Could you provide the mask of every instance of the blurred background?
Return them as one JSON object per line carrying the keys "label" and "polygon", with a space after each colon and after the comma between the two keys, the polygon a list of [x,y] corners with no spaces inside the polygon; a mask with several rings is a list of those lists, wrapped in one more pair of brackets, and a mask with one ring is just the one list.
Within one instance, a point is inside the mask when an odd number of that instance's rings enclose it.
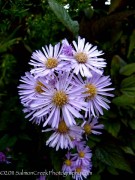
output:
{"label": "blurred background", "polygon": [[[40,49],[45,45],[55,44],[65,38],[70,42],[76,39],[77,35],[83,37],[92,44],[98,47],[99,50],[103,50],[107,65],[105,69],[105,75],[110,75],[113,83],[115,97],[111,99],[110,110],[104,111],[104,115],[100,117],[100,121],[105,127],[101,136],[90,136],[88,143],[92,150],[93,155],[92,160],[93,165],[92,174],[88,179],[91,180],[102,180],[113,179],[117,180],[123,178],[135,179],[135,89],[135,0],[129,0],[64,0],[1,0],[0,3],[0,171],[32,171],[47,171],[52,170],[60,172],[66,151],[60,151],[56,152],[54,149],[46,147],[45,143],[48,135],[41,132],[42,126],[36,125],[25,118],[22,110],[23,108],[19,99],[17,85],[18,87],[20,77],[24,75],[26,71],[30,71],[30,66],[28,63],[31,57],[33,51]],[[23,176],[13,176],[9,179],[23,179]],[[61,176],[55,176],[55,179],[70,179],[70,177],[65,178]],[[29,179],[35,179],[40,178],[37,176],[29,176]],[[45,179],[52,180],[54,176],[48,176]]]}

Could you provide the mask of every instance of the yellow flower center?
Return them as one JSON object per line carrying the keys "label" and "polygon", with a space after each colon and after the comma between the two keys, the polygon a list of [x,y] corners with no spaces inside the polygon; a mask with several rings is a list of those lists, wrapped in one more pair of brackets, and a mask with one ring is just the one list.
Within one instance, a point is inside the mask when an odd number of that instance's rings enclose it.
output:
{"label": "yellow flower center", "polygon": [[43,84],[39,81],[38,81],[36,86],[35,89],[38,94],[39,92],[39,94],[44,92],[45,91],[41,88],[46,86],[43,85],[45,84]]}
{"label": "yellow flower center", "polygon": [[71,166],[71,162],[68,158],[66,161],[65,159],[65,163],[67,166]]}
{"label": "yellow flower center", "polygon": [[85,94],[88,94],[87,98],[85,99],[89,100],[93,99],[97,93],[97,87],[96,89],[95,85],[91,84],[86,84],[85,87],[86,89]]}
{"label": "yellow flower center", "polygon": [[86,134],[90,134],[91,132],[91,126],[90,125],[86,123],[84,126],[84,130]]}
{"label": "yellow flower center", "polygon": [[81,173],[82,169],[81,167],[77,167],[76,170],[77,173]]}
{"label": "yellow flower center", "polygon": [[57,131],[62,134],[66,133],[70,130],[69,129],[66,124],[64,120],[61,120],[63,121],[59,121],[61,122],[59,123]]}
{"label": "yellow flower center", "polygon": [[82,151],[81,151],[78,153],[80,158],[83,158],[85,155],[86,154]]}
{"label": "yellow flower center", "polygon": [[57,67],[58,63],[58,60],[54,58],[48,58],[45,64],[47,69],[51,69]]}
{"label": "yellow flower center", "polygon": [[74,55],[74,56],[76,60],[80,63],[86,63],[88,59],[87,55],[86,54],[82,52],[79,52]]}
{"label": "yellow flower center", "polygon": [[53,96],[52,102],[57,106],[61,107],[67,103],[68,102],[68,98],[65,92],[61,91],[59,91],[55,92],[55,94]]}

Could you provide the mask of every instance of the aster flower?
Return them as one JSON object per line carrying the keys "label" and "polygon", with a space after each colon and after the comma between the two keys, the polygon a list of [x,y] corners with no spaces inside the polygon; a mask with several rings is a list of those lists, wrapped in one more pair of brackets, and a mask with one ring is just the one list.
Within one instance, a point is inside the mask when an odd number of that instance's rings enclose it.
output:
{"label": "aster flower", "polygon": [[7,156],[2,152],[0,152],[0,164],[3,163],[10,164],[11,163],[8,159],[12,158],[10,157],[12,156]]}
{"label": "aster flower", "polygon": [[42,78],[35,78],[30,72],[26,72],[24,77],[23,75],[20,80],[20,82],[21,82],[23,83],[18,86],[19,91],[18,92],[20,96],[21,102],[22,104],[26,106],[27,104],[27,106],[31,103],[32,99],[32,97],[36,96],[38,94],[42,93],[43,91],[42,87],[44,86],[41,81]]}
{"label": "aster flower", "polygon": [[4,153],[2,152],[0,152],[0,163],[2,163],[6,162],[6,157]]}
{"label": "aster flower", "polygon": [[75,166],[74,168],[74,172],[72,178],[76,180],[83,180],[85,178],[86,179],[91,173],[91,166],[90,165],[86,167],[87,166],[81,166],[83,165],[79,166]]}
{"label": "aster flower", "polygon": [[[33,53],[31,59],[29,63],[30,65],[34,66],[34,69],[31,70],[31,72],[33,75],[34,73],[36,77],[50,75],[54,74],[52,73],[54,72],[63,69],[67,64],[67,62],[63,61],[61,57],[60,56],[62,49],[60,45],[60,42],[53,47],[50,43],[49,48],[48,46],[42,47],[42,52],[41,50],[37,50],[34,52]],[[64,68],[67,69],[67,68],[68,67]]]}
{"label": "aster flower", "polygon": [[66,156],[66,160],[65,160],[63,165],[62,168],[63,173],[66,172],[64,173],[72,174],[73,170],[72,171],[73,161],[71,159],[71,153],[69,152],[64,156]]}
{"label": "aster flower", "polygon": [[82,92],[82,87],[79,85],[75,87],[72,83],[73,74],[70,75],[69,73],[65,72],[61,73],[59,73],[55,83],[54,87],[51,86],[45,82],[42,84],[44,84],[43,89],[44,92],[38,95],[39,96],[34,98],[36,99],[31,103],[30,107],[34,110],[38,111],[32,115],[35,117],[42,117],[48,115],[48,117],[45,122],[43,126],[46,126],[47,124],[51,125],[52,128],[57,128],[60,120],[60,115],[62,118],[62,115],[67,126],[71,126],[74,124],[76,124],[75,117],[78,118],[82,118],[82,116],[79,111],[84,110],[86,111],[87,104],[84,100]]}
{"label": "aster flower", "polygon": [[93,134],[99,135],[103,133],[100,132],[98,131],[104,128],[104,125],[102,124],[98,124],[99,122],[98,121],[98,117],[90,117],[88,121],[84,121],[81,126],[83,129],[86,135],[86,139],[88,135]]}
{"label": "aster flower", "polygon": [[97,73],[93,71],[92,72],[92,77],[90,78],[86,78],[86,79],[84,82],[81,77],[82,76],[78,76],[78,78],[75,78],[75,82],[78,84],[79,82],[81,86],[82,84],[84,88],[84,94],[86,95],[85,99],[88,104],[88,111],[86,111],[85,116],[86,118],[87,116],[91,117],[91,115],[96,116],[103,115],[103,109],[109,110],[108,109],[110,108],[108,104],[111,102],[106,98],[107,96],[111,97],[115,96],[107,91],[112,91],[115,89],[113,88],[107,88],[112,84],[111,81],[110,76],[104,76]]}
{"label": "aster flower", "polygon": [[80,73],[83,77],[92,77],[92,73],[91,72],[92,70],[100,74],[102,74],[102,70],[106,65],[106,63],[103,58],[101,58],[97,57],[103,55],[103,53],[102,51],[98,51],[96,46],[92,47],[93,46],[89,43],[87,42],[85,45],[85,38],[81,39],[82,38],[78,37],[78,42],[73,41],[73,47],[74,49],[72,50],[73,54],[71,57],[71,55],[69,56],[66,52],[64,56],[62,53],[61,58],[62,58],[67,61],[71,62],[71,68],[76,75]]}
{"label": "aster flower", "polygon": [[[98,74],[94,72],[92,78],[88,78],[85,82],[85,84],[86,92],[85,92],[88,96],[87,95],[86,101],[88,102],[89,116],[90,118],[91,114],[91,113],[95,116],[100,114],[103,115],[103,108],[107,110],[111,107],[107,104],[111,102],[106,98],[108,96],[113,97],[114,95],[108,92],[114,90],[114,88],[108,88],[112,83],[111,84],[111,80],[109,76],[103,76]],[[87,115],[87,112],[86,113]]]}
{"label": "aster flower", "polygon": [[61,120],[59,123],[58,128],[51,128],[44,130],[43,131],[43,132],[47,132],[53,130],[55,131],[46,142],[46,145],[49,145],[49,147],[53,147],[53,149],[56,145],[56,150],[60,149],[58,148],[65,149],[69,148],[74,148],[74,143],[73,145],[72,139],[76,139],[78,140],[82,139],[82,135],[83,131],[81,127],[79,126],[74,125],[69,127],[68,128],[64,120]]}
{"label": "aster flower", "polygon": [[77,153],[71,155],[73,156],[72,160],[75,161],[75,165],[78,166],[86,166],[86,167],[90,165],[91,165],[91,160],[92,154],[90,148],[88,146],[80,145],[81,146],[77,146]]}

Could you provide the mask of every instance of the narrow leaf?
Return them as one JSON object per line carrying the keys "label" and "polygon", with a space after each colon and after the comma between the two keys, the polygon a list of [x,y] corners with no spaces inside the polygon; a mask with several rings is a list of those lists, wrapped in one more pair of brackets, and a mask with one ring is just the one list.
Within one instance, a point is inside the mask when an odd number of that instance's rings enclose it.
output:
{"label": "narrow leaf", "polygon": [[131,126],[131,129],[135,130],[135,119],[131,119],[128,121],[130,128]]}
{"label": "narrow leaf", "polygon": [[130,37],[130,42],[129,46],[128,53],[127,57],[129,58],[130,55],[135,47],[135,29],[134,29]]}
{"label": "narrow leaf", "polygon": [[125,146],[121,148],[123,149],[123,151],[128,154],[135,155],[135,154],[131,148],[132,147]]}

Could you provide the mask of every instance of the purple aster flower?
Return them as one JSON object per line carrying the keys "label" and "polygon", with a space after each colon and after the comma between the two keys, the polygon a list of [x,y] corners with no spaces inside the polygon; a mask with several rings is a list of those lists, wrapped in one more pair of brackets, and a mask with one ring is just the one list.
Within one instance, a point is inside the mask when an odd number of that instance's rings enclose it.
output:
{"label": "purple aster flower", "polygon": [[73,47],[74,49],[72,50],[73,54],[73,56],[70,56],[65,53],[65,55],[62,54],[61,57],[62,58],[67,61],[70,61],[71,63],[71,68],[72,68],[74,73],[78,75],[79,71],[83,77],[92,77],[92,73],[91,72],[92,70],[100,74],[102,74],[102,70],[106,65],[106,63],[103,58],[101,58],[97,57],[103,55],[102,51],[98,51],[96,46],[92,47],[93,46],[89,43],[87,42],[85,45],[85,38],[81,39],[82,38],[78,37],[78,42],[77,44],[74,40],[73,43]]}
{"label": "purple aster flower", "polygon": [[[53,72],[63,69],[67,64],[67,62],[63,61],[63,60],[60,56],[62,49],[60,46],[60,42],[53,47],[50,43],[49,48],[48,46],[42,47],[42,51],[38,50],[37,50],[34,52],[33,53],[31,59],[29,63],[30,65],[34,66],[34,69],[31,70],[32,75],[33,74],[35,74],[36,77],[50,75],[52,75]],[[66,66],[65,71],[67,68]]]}
{"label": "purple aster flower", "polygon": [[88,116],[91,117],[91,115],[95,116],[99,116],[99,114],[103,115],[103,109],[109,110],[108,109],[111,107],[107,104],[111,102],[105,97],[107,96],[114,97],[114,95],[108,92],[114,90],[114,88],[108,88],[112,83],[111,84],[111,80],[109,76],[104,76],[97,73],[93,71],[92,72],[92,77],[90,78],[86,78],[86,79],[84,82],[81,77],[82,76],[78,76],[78,78],[75,78],[75,82],[78,84],[79,83],[78,80],[80,81],[80,85],[83,85],[84,90],[84,94],[86,95],[85,99],[87,103],[88,101],[88,111],[86,111],[85,116],[86,118],[88,114]]}
{"label": "purple aster flower", "polygon": [[22,104],[26,106],[27,104],[27,106],[31,103],[32,99],[32,97],[36,96],[38,94],[42,93],[43,91],[42,87],[44,86],[42,83],[41,79],[43,78],[35,78],[30,72],[26,72],[24,77],[23,75],[20,80],[23,83],[18,86],[19,90],[19,92],[18,90],[20,96],[21,102]]}
{"label": "purple aster flower", "polygon": [[[100,114],[103,115],[103,108],[107,110],[111,107],[107,104],[111,102],[105,97],[108,96],[113,97],[114,95],[108,92],[114,90],[114,88],[108,88],[112,83],[111,84],[111,80],[109,76],[103,76],[98,74],[94,72],[92,78],[88,78],[85,82],[85,90],[86,88],[85,94],[89,96],[86,97],[86,101],[88,102],[89,117],[90,117],[92,113],[95,116]],[[87,117],[87,113],[86,111],[86,115]]]}
{"label": "purple aster flower", "polygon": [[72,178],[76,180],[83,180],[85,178],[86,179],[91,173],[91,166],[90,165],[88,166],[84,166],[80,165],[82,166],[75,166],[74,168],[74,172]]}
{"label": "purple aster flower", "polygon": [[4,163],[9,164],[11,163],[8,159],[12,158],[10,157],[12,156],[7,156],[2,152],[0,152],[0,163]]}
{"label": "purple aster flower", "polygon": [[64,163],[62,167],[62,171],[69,174],[69,175],[72,174],[73,170],[72,167],[73,169],[72,165],[73,167],[73,162],[71,158],[71,154],[69,151],[66,155],[66,161],[65,159]]}
{"label": "purple aster flower", "polygon": [[79,126],[74,125],[69,127],[66,124],[64,120],[61,120],[59,123],[58,128],[51,128],[44,130],[43,131],[43,132],[47,132],[53,130],[55,131],[49,138],[46,142],[46,145],[50,145],[49,146],[54,148],[56,145],[56,150],[60,149],[58,148],[65,149],[69,148],[74,148],[74,145],[72,139],[74,139],[78,140],[82,139],[82,135],[83,131],[81,127]]}
{"label": "purple aster flower", "polygon": [[62,42],[62,46],[63,44],[62,49],[62,54],[69,56],[72,56],[73,54],[73,47],[68,43],[67,39],[64,39]]}
{"label": "purple aster flower", "polygon": [[6,162],[6,157],[4,153],[2,152],[0,152],[0,163],[2,163]]}
{"label": "purple aster flower", "polygon": [[72,160],[75,161],[75,166],[91,166],[91,160],[92,154],[90,148],[88,146],[84,146],[83,144],[78,146],[77,147],[77,153],[71,155],[73,156]]}
{"label": "purple aster flower", "polygon": [[60,117],[63,117],[65,122],[67,126],[71,126],[76,123],[75,118],[82,118],[82,116],[80,113],[81,109],[82,110],[86,111],[87,104],[84,100],[82,92],[82,87],[79,85],[75,87],[72,83],[73,75],[66,72],[62,72],[64,73],[59,73],[55,83],[54,87],[51,86],[45,82],[42,84],[44,84],[43,89],[44,92],[38,95],[38,97],[35,97],[35,99],[31,104],[30,106],[32,109],[38,111],[33,114],[33,117],[42,117],[48,115],[48,117],[45,122],[43,126],[46,126],[47,124],[51,125],[52,128],[58,128],[59,120],[60,122]]}
{"label": "purple aster flower", "polygon": [[103,133],[100,132],[98,131],[104,128],[104,125],[102,124],[98,124],[99,122],[98,121],[98,117],[90,117],[88,121],[84,121],[81,126],[85,132],[86,136],[86,139],[88,135],[93,134],[99,135]]}

